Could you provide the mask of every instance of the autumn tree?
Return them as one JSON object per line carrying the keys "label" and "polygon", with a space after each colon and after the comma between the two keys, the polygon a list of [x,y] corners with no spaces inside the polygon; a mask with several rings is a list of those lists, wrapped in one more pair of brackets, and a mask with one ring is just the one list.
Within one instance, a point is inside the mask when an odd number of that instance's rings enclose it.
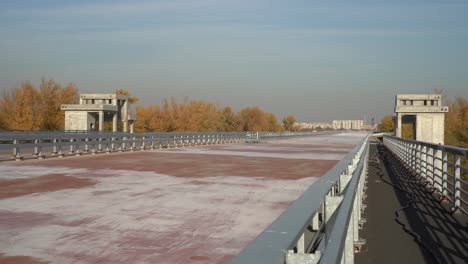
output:
{"label": "autumn tree", "polygon": [[38,98],[41,108],[39,113],[37,113],[41,118],[41,129],[46,130],[54,130],[63,129],[64,125],[64,114],[61,110],[61,104],[70,104],[78,102],[78,91],[75,85],[71,83],[66,86],[67,87],[62,88],[60,84],[53,80],[48,80],[42,79],[39,89],[39,98]]}
{"label": "autumn tree", "polygon": [[394,126],[393,117],[390,115],[383,117],[378,125],[378,128],[380,132],[391,132],[394,130]]}
{"label": "autumn tree", "polygon": [[401,137],[407,139],[415,139],[414,136],[414,128],[415,124],[410,124],[402,123],[401,133]]}
{"label": "autumn tree", "polygon": [[69,84],[64,88],[53,80],[48,80],[42,79],[38,90],[29,82],[23,82],[20,86],[8,91],[4,91],[3,95],[0,99],[0,117],[4,125],[4,129],[15,130],[54,130],[63,129],[64,125],[64,113],[60,108],[61,104],[77,103],[78,93],[76,88],[73,84]]}
{"label": "autumn tree", "polygon": [[38,112],[40,107],[37,102],[38,92],[30,82],[23,82],[20,87],[16,87],[9,91],[5,91],[0,102],[0,110],[7,125],[7,129],[14,130],[31,130],[40,128],[36,113]]}
{"label": "autumn tree", "polygon": [[241,119],[241,123],[242,131],[268,131],[268,122],[265,118],[264,113],[259,107],[255,106],[256,107],[248,107],[243,109],[239,112]]}
{"label": "autumn tree", "polygon": [[239,116],[239,115],[234,112],[233,111],[231,107],[227,106],[222,111],[222,123],[223,125],[222,130],[224,131],[228,131],[232,132],[241,130],[241,120]]}
{"label": "autumn tree", "polygon": [[155,105],[136,108],[138,117],[135,126],[135,130],[139,132],[153,131],[176,132],[193,132],[197,131],[201,132],[216,131],[230,132],[241,131],[280,131],[282,127],[277,122],[276,116],[274,114],[262,111],[259,107],[249,107],[242,109],[237,113],[233,111],[231,107],[226,107],[222,108],[215,104],[199,100],[189,100],[186,97],[183,101],[179,102],[174,98],[169,99],[164,99],[161,106]]}
{"label": "autumn tree", "polygon": [[467,98],[463,97],[458,97],[452,102],[448,102],[449,111],[445,116],[445,144],[450,145],[466,148],[468,148],[468,103]]}
{"label": "autumn tree", "polygon": [[139,133],[144,132],[149,132],[162,131],[157,129],[161,129],[161,112],[158,106],[151,105],[147,107],[139,106],[135,107],[137,118],[135,122],[135,132]]}
{"label": "autumn tree", "polygon": [[284,129],[288,131],[292,131],[296,122],[296,118],[294,116],[290,115],[286,116],[282,119]]}
{"label": "autumn tree", "polygon": [[268,124],[268,131],[274,132],[277,131],[281,131],[281,125],[278,124],[278,121],[276,116],[272,113],[265,113]]}
{"label": "autumn tree", "polygon": [[115,89],[115,94],[119,95],[123,95],[128,97],[128,100],[129,104],[134,104],[140,99],[135,96],[134,96],[128,91],[124,89],[117,89],[116,91]]}

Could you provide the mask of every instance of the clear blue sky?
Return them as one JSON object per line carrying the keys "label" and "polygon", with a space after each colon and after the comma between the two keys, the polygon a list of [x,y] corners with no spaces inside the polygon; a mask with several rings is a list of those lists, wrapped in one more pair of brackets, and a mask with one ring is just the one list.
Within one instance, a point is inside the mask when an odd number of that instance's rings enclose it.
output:
{"label": "clear blue sky", "polygon": [[393,111],[395,93],[427,93],[436,88],[445,88],[450,98],[457,95],[468,96],[468,1],[464,0],[390,0],[354,1],[234,0],[93,1],[42,0],[38,1],[0,0],[0,89],[9,89],[25,80],[38,84],[41,77],[53,78],[62,83],[74,82],[82,92],[109,92],[119,88],[127,89],[140,98],[140,104],[160,103],[163,98],[173,96],[180,98],[186,96],[232,106],[236,109],[251,105],[257,105],[282,117],[287,114],[293,114],[301,121],[316,121],[338,119],[379,118]]}

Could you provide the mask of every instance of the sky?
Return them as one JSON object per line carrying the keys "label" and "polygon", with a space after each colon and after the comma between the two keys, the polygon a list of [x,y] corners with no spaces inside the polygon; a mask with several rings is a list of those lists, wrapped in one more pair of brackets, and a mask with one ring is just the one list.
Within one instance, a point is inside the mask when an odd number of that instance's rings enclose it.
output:
{"label": "sky", "polygon": [[249,106],[260,106],[263,110],[275,113],[279,119],[288,114],[295,115],[300,122],[329,121],[336,119],[378,119],[393,112],[395,93],[430,93],[437,88],[443,88],[450,98],[468,95],[468,0],[331,0],[325,1],[303,0],[162,0],[155,1],[78,0],[0,0],[0,89],[8,90],[28,80],[37,85],[41,78],[52,78],[64,85],[70,82],[74,82],[82,93],[107,93],[119,89],[125,89],[140,98],[139,105],[160,104],[163,99],[170,97],[204,100],[239,109]]}

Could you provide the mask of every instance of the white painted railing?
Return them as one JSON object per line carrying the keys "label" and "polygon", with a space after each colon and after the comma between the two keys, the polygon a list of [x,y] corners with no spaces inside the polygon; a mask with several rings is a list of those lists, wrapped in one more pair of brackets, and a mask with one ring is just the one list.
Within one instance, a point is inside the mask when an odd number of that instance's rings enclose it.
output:
{"label": "white painted railing", "polygon": [[365,220],[360,215],[364,207],[363,203],[364,195],[367,157],[368,153],[368,138],[367,138],[336,165],[305,191],[297,200],[238,255],[232,260],[233,264],[265,263],[263,264],[286,263],[354,263],[354,251],[358,249],[364,242],[359,236],[359,228]]}
{"label": "white painted railing", "polygon": [[462,176],[468,177],[468,169],[462,165],[466,162],[468,154],[468,149],[455,147],[412,140],[399,138],[391,136],[383,136],[383,143],[414,175],[419,176],[427,183],[429,187],[440,194],[442,199],[446,199],[452,203],[454,211],[460,211],[468,215],[468,203],[467,199],[468,195],[468,183]]}

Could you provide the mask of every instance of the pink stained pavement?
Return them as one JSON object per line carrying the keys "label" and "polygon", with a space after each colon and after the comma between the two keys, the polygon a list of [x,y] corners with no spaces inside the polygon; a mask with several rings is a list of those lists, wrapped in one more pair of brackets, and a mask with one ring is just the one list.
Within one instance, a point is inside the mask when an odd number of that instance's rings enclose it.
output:
{"label": "pink stained pavement", "polygon": [[310,185],[328,170],[365,137],[365,133],[344,133],[332,135],[276,141],[259,144],[235,144],[107,154],[0,163],[0,263],[227,263],[276,218]]}

